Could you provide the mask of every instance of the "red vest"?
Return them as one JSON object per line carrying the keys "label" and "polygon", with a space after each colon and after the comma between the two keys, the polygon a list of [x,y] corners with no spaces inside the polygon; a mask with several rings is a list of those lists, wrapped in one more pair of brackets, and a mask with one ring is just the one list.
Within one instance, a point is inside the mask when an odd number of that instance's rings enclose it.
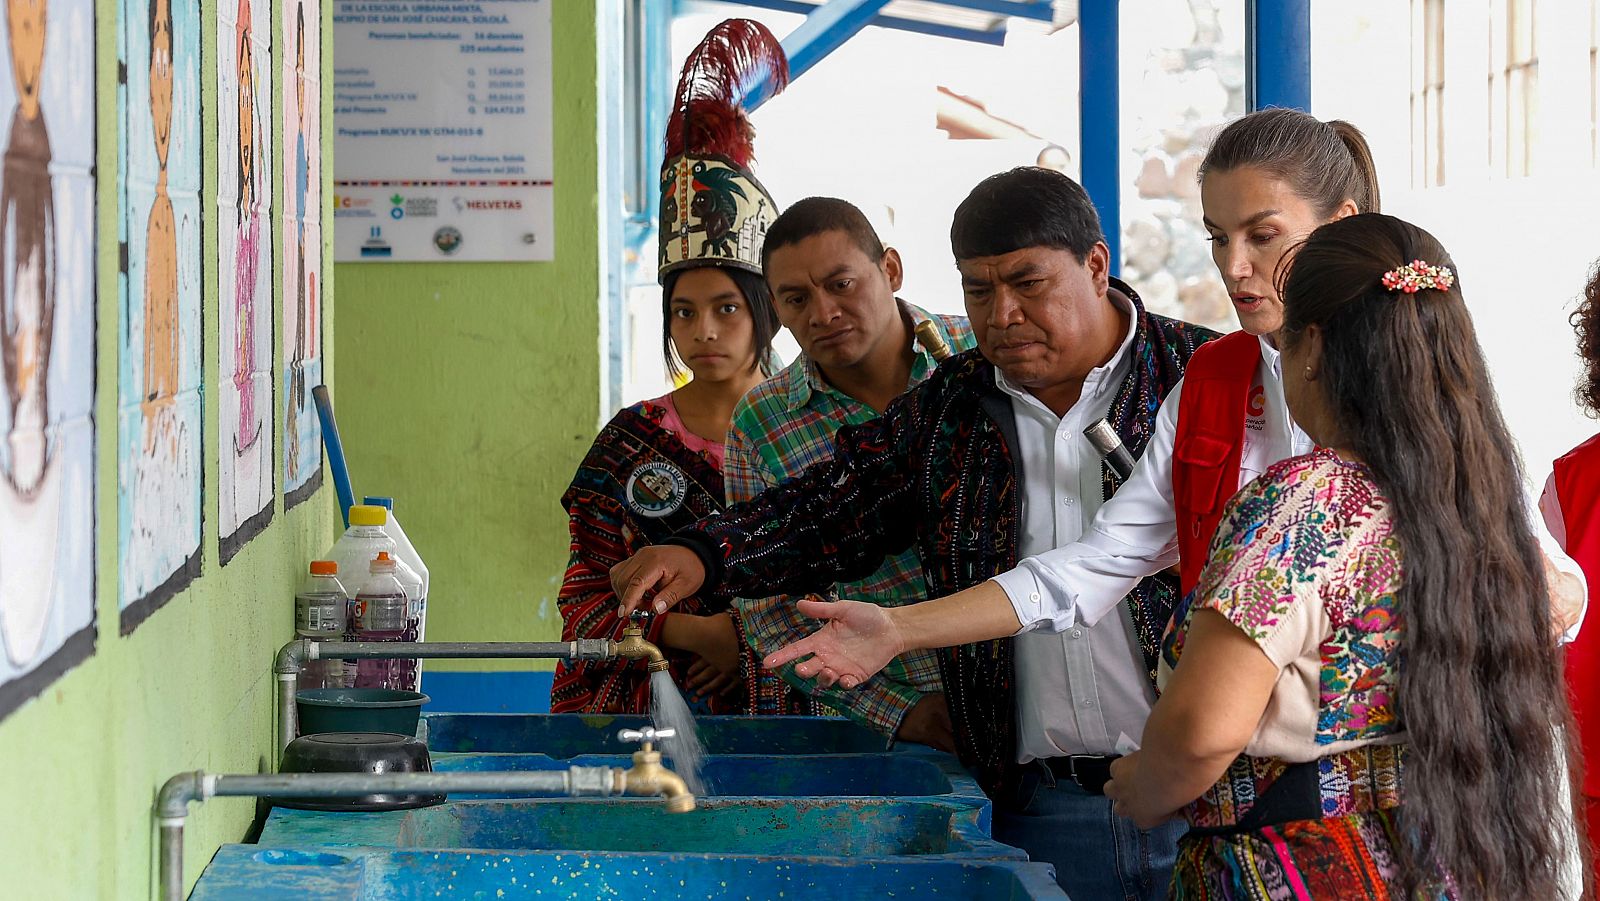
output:
{"label": "red vest", "polygon": [[1210,545],[1221,518],[1225,504],[1238,490],[1247,406],[1261,354],[1259,338],[1241,331],[1204,345],[1194,352],[1185,372],[1176,428],[1173,462],[1173,492],[1180,563],[1180,586],[1185,597],[1195,588],[1208,556]]}
{"label": "red vest", "polygon": [[1600,586],[1600,435],[1596,435],[1554,462],[1554,483],[1566,530],[1565,550],[1581,566],[1590,587],[1590,602],[1578,639],[1566,647],[1566,675],[1584,757],[1590,762],[1584,780],[1583,790],[1586,795],[1600,796],[1600,610],[1595,589]]}

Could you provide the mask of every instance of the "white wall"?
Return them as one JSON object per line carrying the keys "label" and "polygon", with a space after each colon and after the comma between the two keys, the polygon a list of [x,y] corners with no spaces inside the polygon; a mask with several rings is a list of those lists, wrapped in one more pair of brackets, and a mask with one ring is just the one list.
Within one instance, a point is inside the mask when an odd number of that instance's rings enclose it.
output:
{"label": "white wall", "polygon": [[1571,399],[1579,369],[1573,332],[1567,321],[1594,260],[1600,256],[1600,175],[1590,154],[1589,0],[1538,4],[1539,120],[1535,175],[1510,179],[1490,169],[1488,84],[1491,0],[1451,0],[1446,6],[1445,185],[1421,189],[1412,185],[1408,88],[1411,78],[1410,3],[1393,0],[1318,0],[1313,5],[1313,110],[1322,118],[1348,118],[1366,131],[1378,162],[1385,212],[1416,222],[1439,238],[1455,260],[1508,424],[1519,441],[1531,479],[1542,482],[1552,459],[1597,430]]}

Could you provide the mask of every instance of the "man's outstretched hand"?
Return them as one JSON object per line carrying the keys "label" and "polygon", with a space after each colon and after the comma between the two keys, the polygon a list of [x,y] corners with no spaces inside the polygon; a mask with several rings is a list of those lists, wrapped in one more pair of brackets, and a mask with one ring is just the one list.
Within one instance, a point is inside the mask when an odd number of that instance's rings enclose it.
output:
{"label": "man's outstretched hand", "polygon": [[625,618],[649,601],[654,613],[662,613],[698,592],[705,580],[705,570],[698,556],[687,548],[670,545],[659,545],[645,548],[632,557],[611,568],[610,577],[613,588],[621,603],[618,615]]}
{"label": "man's outstretched hand", "polygon": [[769,670],[810,655],[808,659],[796,665],[795,672],[802,677],[813,678],[824,688],[837,684],[845,688],[855,688],[879,671],[904,650],[901,633],[889,610],[873,604],[852,601],[826,602],[803,600],[796,605],[799,613],[827,622],[816,632],[769,655],[762,662]]}

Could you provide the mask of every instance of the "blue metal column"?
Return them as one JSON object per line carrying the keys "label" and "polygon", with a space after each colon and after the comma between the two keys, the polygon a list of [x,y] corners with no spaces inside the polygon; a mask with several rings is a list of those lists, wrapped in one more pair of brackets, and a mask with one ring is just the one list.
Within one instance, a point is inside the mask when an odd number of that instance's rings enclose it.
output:
{"label": "blue metal column", "polygon": [[[602,334],[604,338],[599,419],[605,423],[622,405],[622,382],[627,349],[625,293],[624,232],[624,174],[626,170],[626,130],[622,112],[625,94],[625,17],[622,0],[603,0],[596,4],[598,79],[600,106],[597,117],[598,175],[598,212],[601,254],[599,262]],[[435,674],[430,672],[430,689]]]}
{"label": "blue metal column", "polygon": [[1291,108],[1310,112],[1311,102],[1310,0],[1247,0],[1246,20],[1246,102],[1251,111],[1271,107]]}
{"label": "blue metal column", "polygon": [[1119,73],[1119,0],[1079,0],[1081,173],[1083,185],[1098,210],[1105,238],[1109,248],[1112,274],[1120,274],[1120,104]]}

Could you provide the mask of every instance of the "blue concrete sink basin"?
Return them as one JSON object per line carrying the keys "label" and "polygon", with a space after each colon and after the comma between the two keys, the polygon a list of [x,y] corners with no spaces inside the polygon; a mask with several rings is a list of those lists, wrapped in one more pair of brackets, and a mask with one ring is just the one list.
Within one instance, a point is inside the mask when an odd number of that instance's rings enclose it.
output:
{"label": "blue concrete sink basin", "polygon": [[[951,759],[893,754],[858,754],[821,756],[713,756],[706,758],[701,774],[714,796],[805,797],[889,797],[942,796],[954,793],[982,797],[977,785]],[[432,754],[433,769],[444,772],[563,770],[571,766],[610,766],[627,769],[632,759],[622,755],[585,755],[562,760],[539,754]],[[504,797],[506,796],[459,795],[455,797]]]}
{"label": "blue concrete sink basin", "polygon": [[366,848],[291,850],[226,844],[220,849],[195,887],[190,901],[248,898],[254,901],[377,901],[381,899],[468,898],[590,901],[602,897],[694,899],[828,899],[832,901],[878,901],[882,899],[981,899],[985,901],[1068,900],[1055,883],[1049,865],[1009,861],[900,860],[866,859],[855,861],[657,853],[609,853],[603,856],[556,852],[401,851]]}
{"label": "blue concrete sink basin", "polygon": [[[419,733],[433,752],[464,752],[542,754],[561,759],[588,754],[627,753],[634,749],[616,739],[622,728],[638,729],[650,722],[644,716],[556,714],[425,714]],[[815,755],[872,753],[889,750],[889,744],[882,736],[842,718],[706,716],[695,720],[707,754]]]}
{"label": "blue concrete sink basin", "polygon": [[546,799],[455,801],[426,809],[367,813],[339,813],[275,810],[262,831],[260,845],[284,848],[323,846],[544,851],[700,853],[798,857],[896,858],[905,856],[987,859],[1026,859],[1022,851],[988,839],[984,811],[974,805],[954,801],[851,799],[706,799],[690,814],[668,814],[660,802],[649,799],[590,800]]}

